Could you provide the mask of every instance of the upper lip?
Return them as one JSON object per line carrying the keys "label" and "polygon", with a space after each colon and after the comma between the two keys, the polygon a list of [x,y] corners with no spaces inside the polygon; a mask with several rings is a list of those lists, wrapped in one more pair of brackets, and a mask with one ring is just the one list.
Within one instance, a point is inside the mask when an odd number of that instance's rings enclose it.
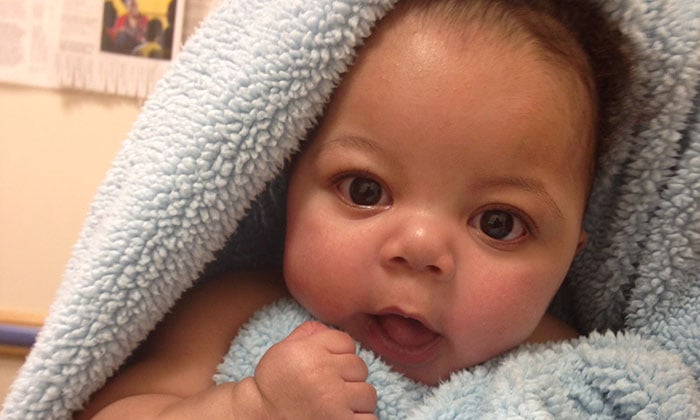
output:
{"label": "upper lip", "polygon": [[388,307],[379,311],[374,314],[375,316],[390,315],[397,315],[405,318],[409,318],[415,320],[419,322],[427,328],[437,334],[441,334],[436,327],[427,320],[424,316],[417,312],[411,311],[407,311],[397,307]]}

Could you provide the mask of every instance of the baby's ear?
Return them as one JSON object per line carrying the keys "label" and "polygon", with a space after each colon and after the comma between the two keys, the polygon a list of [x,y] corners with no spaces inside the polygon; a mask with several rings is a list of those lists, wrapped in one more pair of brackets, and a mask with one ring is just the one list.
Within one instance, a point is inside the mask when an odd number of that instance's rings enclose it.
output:
{"label": "baby's ear", "polygon": [[587,234],[585,230],[581,229],[580,235],[579,237],[579,241],[577,245],[576,252],[577,254],[582,251],[585,247],[588,241]]}

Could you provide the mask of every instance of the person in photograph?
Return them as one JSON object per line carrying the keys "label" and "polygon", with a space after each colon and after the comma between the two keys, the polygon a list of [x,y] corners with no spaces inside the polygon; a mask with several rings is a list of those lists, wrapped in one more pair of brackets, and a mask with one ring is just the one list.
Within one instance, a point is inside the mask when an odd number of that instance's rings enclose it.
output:
{"label": "person in photograph", "polygon": [[103,11],[103,22],[101,42],[101,51],[113,51],[113,40],[111,36],[111,29],[114,25],[117,19],[117,11],[112,1],[105,1]]}
{"label": "person in photograph", "polygon": [[123,53],[130,53],[138,45],[144,42],[146,38],[146,33],[149,19],[140,12],[137,0],[122,0],[128,12],[119,17],[111,28],[110,32],[114,45],[115,51]]}
{"label": "person in photograph", "polygon": [[167,14],[167,21],[168,25],[164,30],[161,37],[161,44],[163,51],[163,58],[170,59],[172,55],[173,43],[174,30],[175,22],[175,16],[177,4],[177,0],[171,0],[168,5]]}
{"label": "person in photograph", "polygon": [[135,47],[131,54],[148,58],[163,58],[163,49],[161,45],[158,41],[162,33],[162,29],[163,27],[160,19],[154,18],[149,21],[147,28],[145,41]]}

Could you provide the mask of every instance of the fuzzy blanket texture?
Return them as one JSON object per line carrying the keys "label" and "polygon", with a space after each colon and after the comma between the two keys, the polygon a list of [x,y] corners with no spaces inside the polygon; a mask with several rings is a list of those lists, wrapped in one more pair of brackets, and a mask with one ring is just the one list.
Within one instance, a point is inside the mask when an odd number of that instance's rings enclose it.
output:
{"label": "fuzzy blanket texture", "polygon": [[[36,343],[4,403],[1,419],[68,418],[127,358],[186,290],[205,273],[278,262],[283,229],[285,164],[311,129],[362,41],[396,0],[224,0],[199,27],[147,102],[95,197],[54,304]],[[607,13],[631,41],[635,66],[632,86],[617,116],[616,144],[604,161],[594,187],[586,222],[591,242],[577,258],[566,282],[572,297],[563,307],[567,318],[591,334],[571,342],[518,348],[492,361],[455,374],[440,387],[426,388],[399,376],[366,350],[358,350],[371,367],[371,381],[379,388],[379,418],[700,418],[700,195],[700,3],[695,0],[600,0]],[[246,374],[267,344],[280,339],[309,316],[291,301],[283,301],[258,313],[232,347],[248,351],[228,354],[215,379],[230,380]]]}

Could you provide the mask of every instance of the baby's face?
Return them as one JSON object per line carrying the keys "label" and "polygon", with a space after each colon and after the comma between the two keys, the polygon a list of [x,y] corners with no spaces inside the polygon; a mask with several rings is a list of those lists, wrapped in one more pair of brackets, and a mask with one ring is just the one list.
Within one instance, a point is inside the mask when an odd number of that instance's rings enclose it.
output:
{"label": "baby's face", "polygon": [[451,37],[439,26],[419,26],[415,20],[403,19],[375,34],[338,90],[311,145],[299,159],[292,174],[288,202],[288,227],[284,267],[287,284],[294,297],[319,319],[342,328],[400,372],[417,381],[433,385],[456,370],[480,363],[521,343],[533,332],[561,283],[583,238],[581,227],[586,191],[584,152],[587,110],[580,109],[583,90],[553,66],[520,49],[517,53],[508,43]]}

